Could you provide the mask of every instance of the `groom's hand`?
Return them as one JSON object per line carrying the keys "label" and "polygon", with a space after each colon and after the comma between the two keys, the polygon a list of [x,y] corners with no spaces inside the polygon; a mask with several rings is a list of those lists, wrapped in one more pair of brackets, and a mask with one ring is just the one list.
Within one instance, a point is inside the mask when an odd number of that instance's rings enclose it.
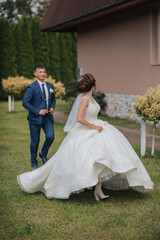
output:
{"label": "groom's hand", "polygon": [[52,114],[54,113],[54,109],[52,108],[51,107],[49,111],[51,115]]}
{"label": "groom's hand", "polygon": [[41,109],[39,113],[39,115],[45,116],[44,115],[46,114],[47,110],[45,109]]}

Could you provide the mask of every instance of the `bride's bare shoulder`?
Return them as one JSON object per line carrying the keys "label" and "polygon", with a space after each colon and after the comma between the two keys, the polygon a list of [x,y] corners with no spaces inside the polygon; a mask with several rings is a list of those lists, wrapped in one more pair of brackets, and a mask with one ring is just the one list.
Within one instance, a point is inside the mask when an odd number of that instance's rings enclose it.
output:
{"label": "bride's bare shoulder", "polygon": [[83,106],[88,106],[89,99],[87,98],[89,97],[84,96],[81,98],[81,102],[80,105]]}
{"label": "bride's bare shoulder", "polygon": [[81,102],[85,102],[84,103],[89,101],[89,98],[87,96],[83,96],[81,99]]}

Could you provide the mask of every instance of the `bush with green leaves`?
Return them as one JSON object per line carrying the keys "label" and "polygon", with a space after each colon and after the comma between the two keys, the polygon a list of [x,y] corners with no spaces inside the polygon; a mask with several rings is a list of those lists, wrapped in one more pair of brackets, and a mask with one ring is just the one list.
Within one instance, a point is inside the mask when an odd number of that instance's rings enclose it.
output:
{"label": "bush with green leaves", "polygon": [[74,97],[75,99],[78,93],[76,89],[76,85],[75,82],[72,82],[68,81],[64,84],[66,89],[66,93],[63,97],[63,100],[68,101],[71,97],[73,99]]}
{"label": "bush with green leaves", "polygon": [[101,113],[105,111],[105,109],[106,105],[107,107],[107,101],[105,99],[105,94],[99,91],[98,92],[94,92],[93,95],[94,98],[100,106],[101,108],[100,114]]}

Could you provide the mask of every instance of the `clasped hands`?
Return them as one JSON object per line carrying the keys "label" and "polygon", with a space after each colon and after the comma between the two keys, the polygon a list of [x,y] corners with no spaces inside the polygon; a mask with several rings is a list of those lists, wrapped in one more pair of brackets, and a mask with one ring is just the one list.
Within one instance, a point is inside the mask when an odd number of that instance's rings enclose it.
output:
{"label": "clasped hands", "polygon": [[[40,115],[44,116],[47,112],[47,109],[41,109],[39,113],[39,115]],[[54,109],[52,108],[50,108],[49,111],[50,114],[53,114],[54,113]]]}

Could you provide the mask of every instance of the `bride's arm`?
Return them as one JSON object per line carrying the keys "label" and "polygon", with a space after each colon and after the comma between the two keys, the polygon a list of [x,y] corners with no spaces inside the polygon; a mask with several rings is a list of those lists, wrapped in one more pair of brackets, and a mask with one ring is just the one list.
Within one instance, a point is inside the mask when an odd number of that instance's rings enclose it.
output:
{"label": "bride's arm", "polygon": [[86,109],[88,105],[88,101],[90,101],[86,98],[84,98],[81,102],[80,107],[77,118],[77,121],[82,124],[92,129],[96,129],[100,132],[104,129],[100,126],[95,125],[91,123],[86,120],[85,120],[84,116]]}

